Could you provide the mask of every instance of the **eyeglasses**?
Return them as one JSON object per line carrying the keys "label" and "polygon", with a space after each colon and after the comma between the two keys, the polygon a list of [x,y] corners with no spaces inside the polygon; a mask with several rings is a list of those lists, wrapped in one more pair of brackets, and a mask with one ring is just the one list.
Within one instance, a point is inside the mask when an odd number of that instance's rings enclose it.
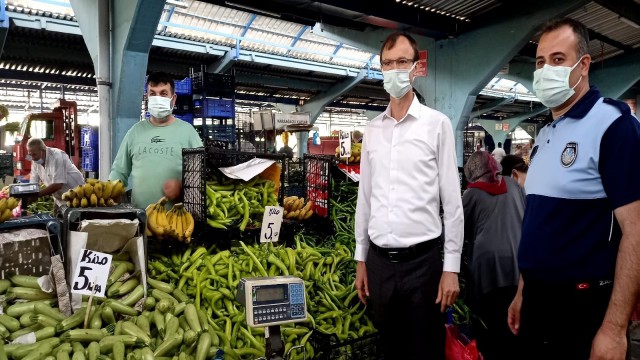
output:
{"label": "eyeglasses", "polygon": [[383,69],[391,69],[395,63],[396,67],[396,68],[403,69],[407,69],[411,67],[413,65],[414,61],[411,59],[404,58],[400,58],[395,60],[391,60],[387,59],[382,61],[381,64]]}

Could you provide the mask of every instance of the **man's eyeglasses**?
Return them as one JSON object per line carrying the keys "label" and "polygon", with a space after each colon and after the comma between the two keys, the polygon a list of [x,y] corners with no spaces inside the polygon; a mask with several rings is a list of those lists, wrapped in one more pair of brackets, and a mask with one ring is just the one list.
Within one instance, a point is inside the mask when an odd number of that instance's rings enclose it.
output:
{"label": "man's eyeglasses", "polygon": [[396,68],[403,69],[407,69],[411,67],[413,65],[414,61],[411,59],[403,58],[399,58],[401,59],[391,60],[387,59],[382,61],[381,64],[383,69],[391,69],[395,63],[396,67]]}

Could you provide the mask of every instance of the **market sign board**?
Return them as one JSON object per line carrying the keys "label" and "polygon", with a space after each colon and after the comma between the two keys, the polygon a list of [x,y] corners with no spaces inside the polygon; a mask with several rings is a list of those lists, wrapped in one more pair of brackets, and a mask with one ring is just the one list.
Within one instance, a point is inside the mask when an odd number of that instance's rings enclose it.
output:
{"label": "market sign board", "polygon": [[275,113],[275,126],[276,130],[283,130],[286,126],[291,125],[310,125],[311,121],[310,120],[310,113],[295,114]]}
{"label": "market sign board", "polygon": [[84,295],[94,295],[101,298],[105,297],[108,278],[111,266],[112,259],[112,255],[87,249],[81,249],[80,255],[73,279],[71,289],[72,293]]}

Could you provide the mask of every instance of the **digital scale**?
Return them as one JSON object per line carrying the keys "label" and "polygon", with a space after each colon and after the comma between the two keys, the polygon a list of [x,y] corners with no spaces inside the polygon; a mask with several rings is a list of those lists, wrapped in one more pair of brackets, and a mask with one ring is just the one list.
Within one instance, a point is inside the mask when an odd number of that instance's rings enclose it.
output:
{"label": "digital scale", "polygon": [[28,202],[29,198],[37,197],[40,190],[40,185],[33,183],[21,183],[19,184],[15,184],[9,185],[9,194],[10,196],[21,200],[21,216],[27,216],[27,210]]}
{"label": "digital scale", "polygon": [[252,327],[265,327],[266,343],[266,351],[265,358],[269,360],[281,359],[284,354],[284,345],[281,338],[280,325],[298,322],[305,322],[307,318],[306,295],[304,283],[302,279],[292,276],[280,276],[276,277],[242,278],[237,289],[236,300],[246,308],[246,320],[248,325]]}

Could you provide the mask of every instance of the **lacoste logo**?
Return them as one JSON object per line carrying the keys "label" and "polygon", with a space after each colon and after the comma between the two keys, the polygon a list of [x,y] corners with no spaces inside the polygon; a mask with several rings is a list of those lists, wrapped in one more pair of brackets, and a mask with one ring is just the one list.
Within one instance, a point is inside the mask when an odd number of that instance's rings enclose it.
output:
{"label": "lacoste logo", "polygon": [[159,136],[153,136],[155,137],[151,138],[151,143],[158,143],[165,142],[165,139],[159,138]]}

